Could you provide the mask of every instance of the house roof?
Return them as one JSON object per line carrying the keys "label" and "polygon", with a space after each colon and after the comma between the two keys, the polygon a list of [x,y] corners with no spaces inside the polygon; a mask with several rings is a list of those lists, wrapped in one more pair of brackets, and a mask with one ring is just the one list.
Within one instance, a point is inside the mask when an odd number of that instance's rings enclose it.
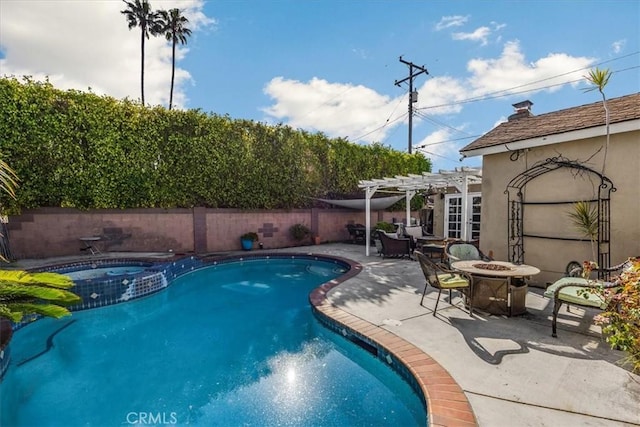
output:
{"label": "house roof", "polygon": [[[600,127],[606,125],[606,120],[602,101],[539,115],[518,118],[501,124],[460,150],[463,154],[475,151],[479,154],[488,154],[484,149],[511,143],[570,132]],[[640,120],[640,92],[622,97],[607,100],[610,118],[610,125],[635,120]],[[508,151],[506,147],[501,151]]]}

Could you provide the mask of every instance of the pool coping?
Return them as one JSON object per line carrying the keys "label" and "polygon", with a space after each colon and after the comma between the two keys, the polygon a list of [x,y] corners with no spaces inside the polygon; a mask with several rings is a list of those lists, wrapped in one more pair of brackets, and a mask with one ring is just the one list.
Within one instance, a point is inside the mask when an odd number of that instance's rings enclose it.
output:
{"label": "pool coping", "polygon": [[479,426],[469,401],[461,388],[445,368],[429,355],[411,343],[391,332],[337,307],[327,297],[328,293],[337,286],[354,277],[362,271],[362,265],[358,263],[345,258],[329,256],[346,263],[351,267],[347,273],[316,288],[309,294],[309,300],[315,313],[320,316],[324,316],[342,327],[342,334],[346,337],[348,333],[359,335],[374,343],[393,358],[386,358],[389,363],[395,358],[398,362],[405,366],[416,381],[426,401],[427,419],[427,425],[436,427],[443,426],[459,426],[463,427]]}

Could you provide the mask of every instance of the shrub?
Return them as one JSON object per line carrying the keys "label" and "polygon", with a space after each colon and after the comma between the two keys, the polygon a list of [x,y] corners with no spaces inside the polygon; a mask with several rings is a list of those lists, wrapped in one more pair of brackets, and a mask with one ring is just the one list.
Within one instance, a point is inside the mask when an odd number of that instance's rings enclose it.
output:
{"label": "shrub", "polygon": [[291,235],[293,239],[299,242],[303,240],[311,235],[311,230],[303,224],[296,224],[292,226],[291,226],[289,230]]}
{"label": "shrub", "polygon": [[613,288],[596,287],[594,292],[600,295],[607,303],[607,307],[603,313],[595,317],[595,323],[601,325],[606,340],[612,347],[626,352],[628,356],[624,362],[631,365],[633,373],[640,373],[640,258],[630,258],[628,267],[618,276],[612,279],[617,286]]}

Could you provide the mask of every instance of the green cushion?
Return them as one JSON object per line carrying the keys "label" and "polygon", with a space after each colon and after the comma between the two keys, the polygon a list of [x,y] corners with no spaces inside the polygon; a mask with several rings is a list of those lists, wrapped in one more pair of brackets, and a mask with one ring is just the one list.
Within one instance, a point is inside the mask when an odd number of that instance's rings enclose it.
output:
{"label": "green cushion", "polygon": [[438,278],[440,285],[443,289],[449,289],[467,287],[470,285],[467,279],[457,274],[452,274],[446,273],[444,274],[438,274]]}
{"label": "green cushion", "polygon": [[[582,294],[578,294],[578,291],[588,289],[581,286],[568,286],[561,289],[557,297],[562,301],[571,304],[594,307],[602,309],[606,309],[606,303],[599,295],[589,292]],[[568,283],[585,284],[587,283],[586,279],[579,277],[567,277],[560,279],[546,289],[544,293],[545,297],[554,298],[555,290],[560,286]],[[588,299],[584,297],[588,295]]]}

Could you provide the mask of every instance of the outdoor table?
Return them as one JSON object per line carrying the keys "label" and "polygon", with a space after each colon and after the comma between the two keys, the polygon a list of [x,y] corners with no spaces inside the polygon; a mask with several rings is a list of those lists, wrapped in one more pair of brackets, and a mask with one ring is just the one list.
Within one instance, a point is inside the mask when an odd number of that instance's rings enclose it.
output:
{"label": "outdoor table", "polygon": [[85,246],[80,250],[85,251],[90,251],[92,255],[98,253],[100,253],[100,251],[95,244],[96,242],[101,240],[101,236],[91,236],[87,237],[80,237],[79,240],[83,242]]}
{"label": "outdoor table", "polygon": [[471,274],[472,280],[472,295],[473,307],[491,314],[514,316],[526,313],[526,296],[528,288],[525,279],[540,273],[539,269],[533,266],[500,261],[463,260],[451,263],[451,268]]}

